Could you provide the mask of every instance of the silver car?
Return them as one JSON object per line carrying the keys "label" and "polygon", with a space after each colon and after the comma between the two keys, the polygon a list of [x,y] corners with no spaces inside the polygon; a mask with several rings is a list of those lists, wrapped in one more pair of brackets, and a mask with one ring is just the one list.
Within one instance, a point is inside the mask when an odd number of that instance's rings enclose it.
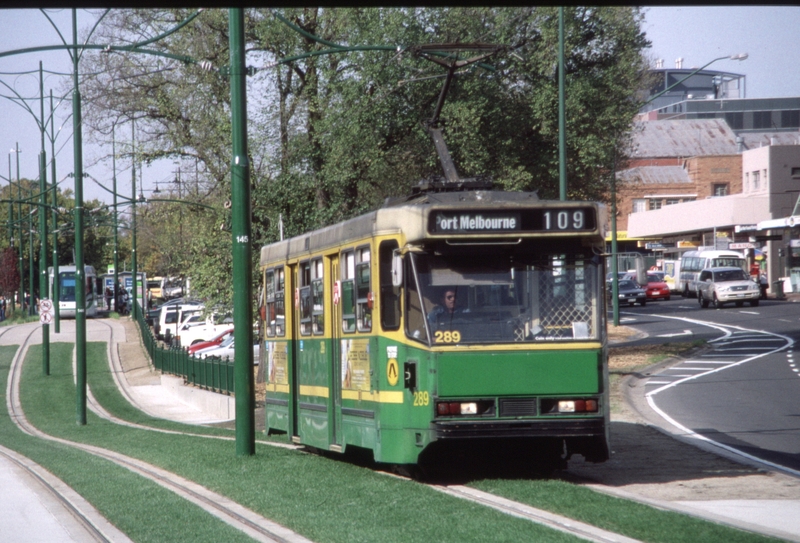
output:
{"label": "silver car", "polygon": [[751,306],[758,306],[760,295],[759,285],[755,282],[740,267],[718,267],[703,270],[700,274],[697,284],[697,296],[700,306],[706,308],[711,303],[717,308],[721,308],[723,304],[733,302],[737,307],[741,307],[748,300]]}

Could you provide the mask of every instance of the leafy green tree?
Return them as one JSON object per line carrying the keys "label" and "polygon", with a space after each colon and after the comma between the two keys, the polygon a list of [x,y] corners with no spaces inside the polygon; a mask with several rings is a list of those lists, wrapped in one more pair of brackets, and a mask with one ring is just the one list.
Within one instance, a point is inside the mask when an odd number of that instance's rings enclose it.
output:
{"label": "leafy green tree", "polygon": [[[446,139],[461,176],[490,175],[498,186],[510,190],[537,190],[544,199],[558,197],[558,109],[557,90],[558,8],[533,6],[517,8],[298,8],[246,10],[248,61],[261,66],[249,80],[248,104],[254,247],[279,239],[279,217],[288,236],[352,217],[380,205],[386,197],[405,194],[420,179],[442,175],[437,156],[422,123],[432,115],[443,81],[444,68],[420,57],[413,46],[440,43],[488,43],[506,46],[501,54],[459,71],[442,110]],[[206,72],[193,65],[144,55],[88,53],[84,68],[91,75],[84,89],[88,134],[105,143],[111,127],[137,123],[136,162],[168,157],[200,165],[194,198],[221,210],[230,193],[230,112],[228,80],[215,71]],[[636,91],[644,86],[646,39],[640,28],[642,17],[639,8],[627,6],[565,7],[568,198],[602,200],[608,198],[607,180],[615,155],[621,156],[637,108]],[[194,216],[190,234],[184,215],[182,243],[157,241],[147,261],[159,270],[181,269],[205,297],[228,304],[230,288],[230,233],[219,229],[229,220],[221,213]],[[183,29],[148,47],[210,61],[217,68],[227,65],[227,11],[207,10]],[[131,43],[162,34],[190,14],[187,10],[116,10],[103,20],[96,39],[116,44]],[[148,207],[154,240],[168,232],[175,240],[175,210],[161,211]],[[383,45],[389,48],[318,53],[358,45]]]}

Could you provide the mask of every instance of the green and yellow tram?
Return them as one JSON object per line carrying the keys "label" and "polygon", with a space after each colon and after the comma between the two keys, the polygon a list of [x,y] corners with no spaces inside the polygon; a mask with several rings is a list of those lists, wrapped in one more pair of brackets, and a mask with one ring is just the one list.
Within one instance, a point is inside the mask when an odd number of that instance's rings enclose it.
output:
{"label": "green and yellow tram", "polygon": [[604,205],[588,202],[542,201],[533,193],[476,190],[444,192],[425,192],[353,219],[261,248],[260,260],[264,283],[263,306],[266,376],[266,431],[287,433],[293,442],[324,450],[343,452],[352,447],[371,450],[377,462],[416,465],[425,454],[454,443],[476,446],[489,443],[520,444],[532,458],[550,455],[563,459],[576,452],[595,462],[607,460],[609,412],[603,257],[606,218]]}

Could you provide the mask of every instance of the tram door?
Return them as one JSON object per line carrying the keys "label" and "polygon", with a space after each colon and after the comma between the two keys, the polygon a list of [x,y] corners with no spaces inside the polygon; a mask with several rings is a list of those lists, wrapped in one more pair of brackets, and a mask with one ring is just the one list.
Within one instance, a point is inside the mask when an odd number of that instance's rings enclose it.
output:
{"label": "tram door", "polygon": [[299,399],[298,344],[300,320],[297,310],[297,294],[299,286],[298,264],[288,266],[287,281],[287,289],[290,298],[289,307],[285,308],[285,316],[291,315],[291,329],[286,331],[290,336],[289,346],[290,351],[289,372],[290,395],[289,400],[289,426],[290,436],[299,442]]}
{"label": "tram door", "polygon": [[342,445],[342,386],[341,363],[341,325],[342,321],[341,306],[339,302],[341,285],[338,280],[340,276],[338,254],[330,258],[330,266],[325,292],[330,293],[331,311],[331,333],[330,366],[332,401],[331,443],[338,446]]}

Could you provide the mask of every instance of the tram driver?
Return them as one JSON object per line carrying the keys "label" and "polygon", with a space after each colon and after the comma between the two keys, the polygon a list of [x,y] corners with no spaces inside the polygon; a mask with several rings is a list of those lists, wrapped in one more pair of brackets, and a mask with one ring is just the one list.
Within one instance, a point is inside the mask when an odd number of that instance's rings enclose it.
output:
{"label": "tram driver", "polygon": [[428,314],[427,318],[432,331],[436,331],[441,327],[449,327],[450,322],[459,315],[469,312],[469,309],[462,309],[457,307],[456,296],[458,290],[454,287],[446,287],[443,291],[438,305],[433,308]]}

